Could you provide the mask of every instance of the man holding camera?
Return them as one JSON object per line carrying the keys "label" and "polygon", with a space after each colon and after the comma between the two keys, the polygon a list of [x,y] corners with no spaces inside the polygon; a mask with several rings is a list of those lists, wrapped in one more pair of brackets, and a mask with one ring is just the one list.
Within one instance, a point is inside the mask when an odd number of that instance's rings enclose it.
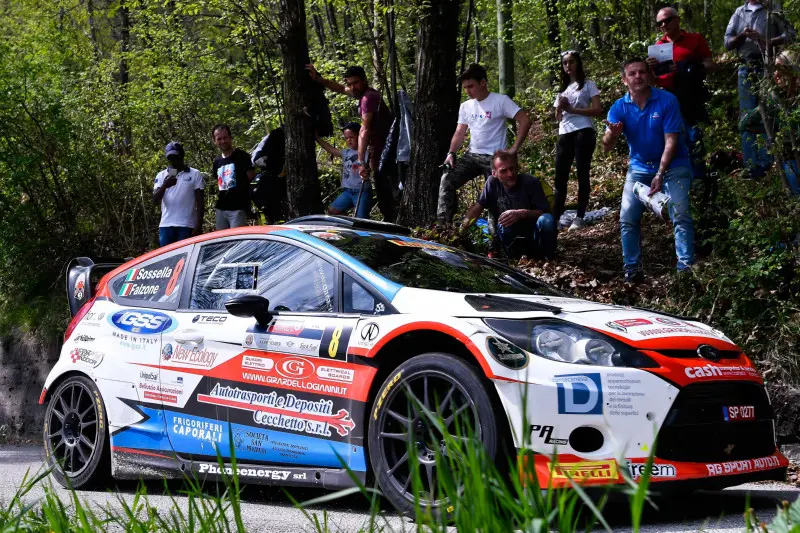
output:
{"label": "man holding camera", "polygon": [[204,186],[203,179],[199,171],[186,165],[184,161],[185,153],[181,144],[177,142],[171,142],[166,146],[165,155],[169,162],[169,166],[157,174],[154,185],[153,196],[154,203],[161,203],[162,214],[159,229],[159,242],[161,247],[201,233],[204,207]]}

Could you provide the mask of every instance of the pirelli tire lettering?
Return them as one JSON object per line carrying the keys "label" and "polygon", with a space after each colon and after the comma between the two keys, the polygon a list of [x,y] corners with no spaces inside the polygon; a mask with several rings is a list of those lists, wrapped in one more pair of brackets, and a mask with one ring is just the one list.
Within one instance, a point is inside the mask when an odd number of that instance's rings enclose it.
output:
{"label": "pirelli tire lettering", "polygon": [[375,406],[373,413],[373,419],[376,420],[378,419],[379,411],[389,393],[394,385],[399,381],[402,376],[402,371],[401,371],[396,373],[396,374],[391,380],[387,382],[382,391],[376,399]]}

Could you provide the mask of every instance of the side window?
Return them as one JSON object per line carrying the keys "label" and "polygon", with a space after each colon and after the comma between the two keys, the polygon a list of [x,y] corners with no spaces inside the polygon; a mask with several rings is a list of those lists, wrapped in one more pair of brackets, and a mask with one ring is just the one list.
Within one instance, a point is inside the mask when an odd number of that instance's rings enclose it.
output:
{"label": "side window", "polygon": [[190,308],[195,309],[223,310],[227,301],[241,294],[259,294],[269,299],[271,310],[306,312],[332,312],[336,309],[335,268],[329,263],[315,255],[293,245],[265,240],[242,240],[206,245],[201,248],[192,288]]}
{"label": "side window", "polygon": [[117,276],[111,283],[115,301],[147,307],[146,303],[154,303],[158,307],[169,307],[178,302],[184,277],[184,269],[187,260],[189,248],[184,248],[167,256],[162,256],[139,264]]}
{"label": "side window", "polygon": [[357,313],[375,315],[384,314],[386,310],[384,304],[380,302],[365,288],[361,284],[345,273],[343,276],[343,310],[347,313]]}

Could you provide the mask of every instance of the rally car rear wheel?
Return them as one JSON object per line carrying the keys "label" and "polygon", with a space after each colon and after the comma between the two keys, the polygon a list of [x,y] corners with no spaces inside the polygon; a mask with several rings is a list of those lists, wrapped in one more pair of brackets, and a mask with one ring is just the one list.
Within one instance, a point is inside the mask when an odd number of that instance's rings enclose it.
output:
{"label": "rally car rear wheel", "polygon": [[[437,486],[437,467],[451,463],[457,449],[480,443],[485,449],[489,459],[494,460],[498,444],[497,426],[490,398],[483,379],[474,367],[454,356],[441,353],[427,353],[409,359],[392,372],[379,389],[369,416],[368,441],[371,465],[382,492],[400,512],[411,515],[415,509],[413,473],[417,464],[421,491],[418,495],[420,505],[438,512],[445,511],[448,501]],[[444,437],[443,429],[456,441]],[[453,442],[459,443],[454,451],[449,444]],[[436,461],[437,451],[440,459],[439,466]]]}
{"label": "rally car rear wheel", "polygon": [[107,476],[109,467],[108,437],[106,427],[106,412],[100,393],[94,382],[85,376],[71,376],[61,383],[51,397],[46,411],[43,436],[48,465],[53,467],[52,473],[58,483],[65,487],[84,488],[97,484]]}

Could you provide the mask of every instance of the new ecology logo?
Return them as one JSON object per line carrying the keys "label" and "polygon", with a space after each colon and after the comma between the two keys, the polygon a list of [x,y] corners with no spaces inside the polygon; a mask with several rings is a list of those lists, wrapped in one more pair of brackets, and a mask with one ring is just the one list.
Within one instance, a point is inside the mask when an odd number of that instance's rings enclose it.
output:
{"label": "new ecology logo", "polygon": [[109,322],[117,328],[128,332],[140,334],[153,334],[171,331],[177,327],[177,322],[168,315],[157,311],[149,310],[124,310],[113,314],[108,318]]}

